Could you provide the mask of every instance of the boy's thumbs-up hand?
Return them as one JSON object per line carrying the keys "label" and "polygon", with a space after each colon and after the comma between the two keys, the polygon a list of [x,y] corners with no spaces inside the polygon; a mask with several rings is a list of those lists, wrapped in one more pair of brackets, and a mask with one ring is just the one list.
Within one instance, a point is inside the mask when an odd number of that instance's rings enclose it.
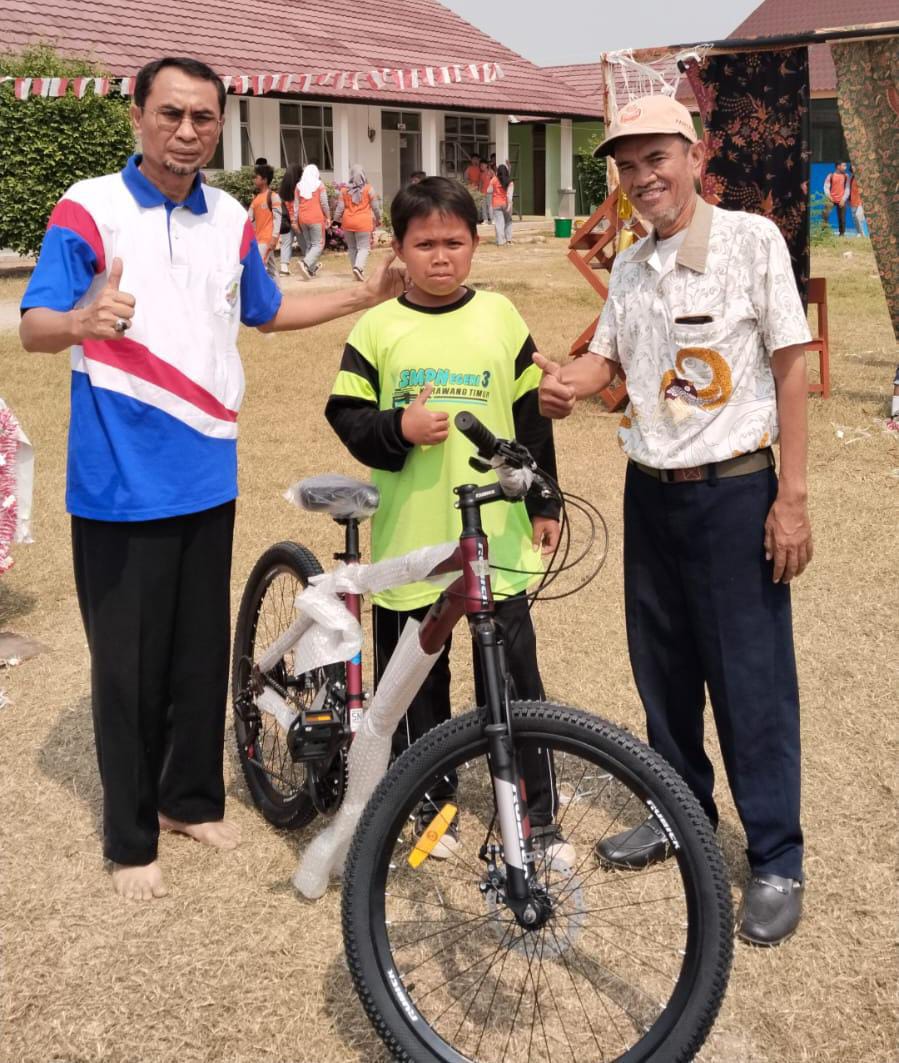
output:
{"label": "boy's thumbs-up hand", "polygon": [[560,365],[535,352],[532,356],[533,362],[541,369],[543,374],[538,391],[538,400],[540,412],[544,417],[558,419],[567,417],[575,406],[576,396],[574,389],[564,382]]}
{"label": "boy's thumbs-up hand", "polygon": [[414,445],[430,445],[439,444],[447,439],[449,428],[449,418],[447,413],[439,413],[427,409],[426,404],[432,393],[434,384],[428,383],[402,413],[401,430],[405,440]]}
{"label": "boy's thumbs-up hand", "polygon": [[109,268],[106,284],[92,303],[75,312],[78,316],[78,336],[79,342],[85,339],[119,339],[130,326],[134,315],[135,297],[119,289],[123,272],[123,261],[119,258],[114,258]]}

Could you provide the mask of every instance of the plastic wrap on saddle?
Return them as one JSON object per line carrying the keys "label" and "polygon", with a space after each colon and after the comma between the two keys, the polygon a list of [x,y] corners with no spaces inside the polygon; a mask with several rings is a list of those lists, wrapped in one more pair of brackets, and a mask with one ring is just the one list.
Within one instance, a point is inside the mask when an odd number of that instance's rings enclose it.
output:
{"label": "plastic wrap on saddle", "polygon": [[330,473],[307,478],[296,483],[283,494],[285,498],[298,507],[314,512],[326,512],[336,519],[363,518],[371,515],[377,510],[379,502],[379,490],[372,484],[363,482],[335,473]]}
{"label": "plastic wrap on saddle", "polygon": [[301,858],[292,880],[297,890],[310,900],[321,897],[327,889],[329,877],[341,873],[354,830],[367,802],[388,767],[392,734],[442,651],[426,655],[419,642],[419,622],[410,619],[406,624],[362,723],[353,740],[348,759],[348,786],[343,802],[332,823],[313,840]]}
{"label": "plastic wrap on saddle", "polygon": [[301,674],[316,667],[352,659],[362,648],[363,634],[359,622],[347,609],[339,595],[351,593],[367,594],[425,579],[435,566],[450,557],[457,545],[454,541],[420,549],[398,558],[390,558],[370,565],[342,563],[329,572],[312,578],[311,585],[299,594],[296,600],[297,614],[311,619],[313,623],[304,629],[293,645],[295,674]]}

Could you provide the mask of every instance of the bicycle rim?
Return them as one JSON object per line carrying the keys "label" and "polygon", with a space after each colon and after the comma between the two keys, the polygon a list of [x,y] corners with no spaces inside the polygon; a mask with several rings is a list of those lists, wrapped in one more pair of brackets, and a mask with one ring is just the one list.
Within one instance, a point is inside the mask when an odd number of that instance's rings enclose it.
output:
{"label": "bicycle rim", "polygon": [[[516,742],[552,750],[558,799],[556,823],[575,855],[538,857],[536,880],[550,902],[551,915],[537,930],[521,926],[489,881],[484,846],[500,845],[481,716],[472,714],[435,729],[396,763],[372,799],[355,837],[345,877],[344,919],[347,953],[357,990],[376,1028],[398,1059],[503,1063],[677,1060],[693,1058],[715,1018],[726,984],[732,949],[732,912],[719,851],[699,805],[668,765],[638,741],[595,717],[553,705],[515,706]],[[426,859],[415,869],[408,859],[419,838],[413,822],[417,808],[452,770],[458,774],[459,846],[449,860]],[[664,818],[676,857],[637,872],[605,869],[594,855],[597,841],[640,824],[652,811]]]}

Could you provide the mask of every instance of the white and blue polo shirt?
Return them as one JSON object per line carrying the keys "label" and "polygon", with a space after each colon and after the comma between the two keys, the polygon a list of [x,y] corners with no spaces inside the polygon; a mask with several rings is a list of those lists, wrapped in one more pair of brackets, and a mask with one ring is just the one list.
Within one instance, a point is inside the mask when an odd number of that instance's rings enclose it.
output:
{"label": "white and blue polo shirt", "polygon": [[69,431],[66,503],[70,514],[98,520],[137,521],[198,512],[234,499],[237,494],[236,421],[244,389],[244,374],[236,343],[240,322],[253,327],[269,322],[279,310],[282,295],[265,271],[245,209],[225,192],[195,182],[183,204],[172,203],[137,169],[141,156],[133,156],[122,172],[77,183],[68,190],[51,213],[40,256],[22,302],[22,311],[39,306],[64,312],[90,303],[107,283],[107,269],[116,257],[124,262],[120,289],[136,297],[135,316],[126,336],[112,340],[88,340],[72,349],[71,416]]}

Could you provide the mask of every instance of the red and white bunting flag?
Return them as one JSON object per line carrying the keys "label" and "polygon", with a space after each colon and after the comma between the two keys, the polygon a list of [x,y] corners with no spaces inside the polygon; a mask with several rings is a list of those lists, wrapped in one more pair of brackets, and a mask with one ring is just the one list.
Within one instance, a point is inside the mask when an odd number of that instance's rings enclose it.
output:
{"label": "red and white bunting flag", "polygon": [[287,75],[283,75],[282,86],[282,92],[289,92],[295,80],[296,80],[295,75],[289,74]]}
{"label": "red and white bunting flag", "polygon": [[32,95],[45,97],[49,88],[49,79],[40,77],[32,79],[31,93]]}
{"label": "red and white bunting flag", "polygon": [[94,78],[93,81],[95,95],[105,97],[109,91],[109,78]]}
{"label": "red and white bunting flag", "polygon": [[440,79],[441,84],[449,84],[451,81],[451,76],[449,68],[446,66],[439,67]]}
{"label": "red and white bunting flag", "polygon": [[326,87],[331,85],[335,82],[336,74],[335,70],[319,74],[315,79],[317,85]]}
{"label": "red and white bunting flag", "polygon": [[425,79],[428,85],[432,86],[436,85],[434,70],[431,66],[424,68],[424,73]]}
{"label": "red and white bunting flag", "polygon": [[242,75],[235,78],[236,86],[235,91],[241,94],[245,94],[248,93],[250,86],[250,77],[246,75]]}
{"label": "red and white bunting flag", "polygon": [[415,89],[419,88],[419,71],[417,68],[413,68],[410,72],[411,87]]}
{"label": "red and white bunting flag", "polygon": [[261,75],[256,75],[251,77],[251,83],[254,94],[258,96],[262,94],[264,90],[265,77]]}
{"label": "red and white bunting flag", "polygon": [[372,87],[376,89],[381,89],[384,84],[384,80],[380,72],[373,69],[367,72],[367,77]]}
{"label": "red and white bunting flag", "polygon": [[481,72],[477,64],[468,64],[467,68],[472,79],[476,81],[480,80]]}
{"label": "red and white bunting flag", "polygon": [[339,75],[336,86],[339,89],[344,89],[348,87],[351,82],[349,72],[343,71]]}
{"label": "red and white bunting flag", "polygon": [[14,85],[14,94],[16,99],[21,100],[27,99],[30,93],[32,78],[16,78]]}
{"label": "red and white bunting flag", "polygon": [[226,75],[221,77],[221,80],[225,88],[226,93],[230,90],[233,79],[231,75]]}
{"label": "red and white bunting flag", "polygon": [[298,90],[302,93],[309,92],[313,81],[312,75],[308,74],[301,75],[300,85],[298,86]]}
{"label": "red and white bunting flag", "polygon": [[72,86],[74,94],[78,99],[83,98],[85,92],[88,79],[83,77],[81,77],[72,79]]}
{"label": "red and white bunting flag", "polygon": [[120,95],[133,95],[136,79],[135,77],[126,77],[121,79],[120,90]]}

